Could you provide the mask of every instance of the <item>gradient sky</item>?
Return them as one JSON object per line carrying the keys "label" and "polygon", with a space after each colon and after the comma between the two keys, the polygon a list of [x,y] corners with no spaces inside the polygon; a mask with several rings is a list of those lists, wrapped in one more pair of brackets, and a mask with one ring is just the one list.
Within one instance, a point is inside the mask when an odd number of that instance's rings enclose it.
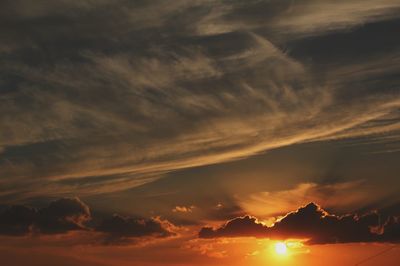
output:
{"label": "gradient sky", "polygon": [[[10,266],[31,265],[105,266],[122,265],[228,265],[232,266],[285,265],[374,265],[397,266],[400,257],[400,0],[187,0],[2,0],[0,6],[0,263]],[[272,250],[276,241],[285,241],[290,253],[282,258]]]}

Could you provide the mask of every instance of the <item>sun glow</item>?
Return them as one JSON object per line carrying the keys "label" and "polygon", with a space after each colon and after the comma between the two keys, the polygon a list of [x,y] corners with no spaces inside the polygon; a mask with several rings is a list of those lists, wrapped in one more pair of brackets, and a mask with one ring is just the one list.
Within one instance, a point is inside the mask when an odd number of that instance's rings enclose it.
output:
{"label": "sun glow", "polygon": [[287,247],[286,243],[282,242],[277,242],[275,245],[275,252],[279,255],[287,255]]}

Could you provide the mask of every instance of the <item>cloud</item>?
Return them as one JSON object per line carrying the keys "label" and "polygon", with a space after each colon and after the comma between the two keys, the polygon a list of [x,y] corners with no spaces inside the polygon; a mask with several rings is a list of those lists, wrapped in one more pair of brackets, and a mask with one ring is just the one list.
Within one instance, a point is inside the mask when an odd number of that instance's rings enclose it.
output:
{"label": "cloud", "polygon": [[[334,59],[323,67],[306,60],[318,49],[304,50],[300,56],[293,56],[288,48],[291,40],[323,35],[342,30],[351,34],[350,27],[363,24],[367,27],[376,22],[399,18],[393,13],[399,6],[398,1],[343,1],[333,4],[331,0],[312,4],[308,1],[249,1],[245,3],[212,1],[157,1],[150,3],[120,0],[112,1],[34,1],[5,1],[0,12],[0,38],[7,41],[0,48],[0,100],[0,128],[0,175],[7,177],[7,186],[1,186],[0,193],[5,200],[13,200],[44,196],[61,197],[77,192],[82,196],[122,190],[156,180],[167,172],[185,168],[224,162],[253,155],[263,151],[300,142],[344,137],[365,136],[398,129],[396,124],[365,128],[359,126],[388,115],[400,106],[398,95],[399,52],[396,44],[388,54],[382,42],[355,63],[342,54],[343,48],[356,59],[362,43],[335,50]],[[368,33],[364,39],[378,39]]]}
{"label": "cloud", "polygon": [[109,218],[94,217],[97,222],[87,223],[93,218],[90,211],[89,207],[78,198],[63,198],[51,202],[48,206],[38,209],[22,205],[13,205],[3,211],[0,215],[0,235],[16,236],[37,235],[57,235],[80,231],[87,234],[82,236],[82,241],[93,244],[104,243],[132,243],[133,239],[137,240],[141,238],[164,238],[176,235],[176,227],[171,223],[158,217],[151,218],[147,219],[126,217],[116,214]]}
{"label": "cloud", "polygon": [[176,207],[172,209],[172,212],[190,213],[192,212],[195,207],[196,206],[188,206],[190,207],[182,206],[176,206]]}
{"label": "cloud", "polygon": [[368,22],[384,20],[390,19],[396,16],[396,10],[399,10],[400,6],[398,2],[394,0],[386,0],[378,2],[371,0],[363,1],[359,0],[347,1],[335,1],[327,0],[314,3],[304,1],[300,1],[293,4],[289,7],[287,14],[286,19],[278,18],[274,21],[276,23],[275,27],[281,27],[296,34],[311,35],[319,34],[340,29],[353,27]]}
{"label": "cloud", "polygon": [[106,241],[107,243],[112,242],[122,242],[126,241],[130,238],[145,237],[153,237],[162,238],[172,236],[176,234],[173,231],[174,226],[170,223],[168,221],[162,220],[159,218],[153,218],[149,219],[137,218],[124,217],[119,215],[113,215],[111,218],[103,220],[100,225],[96,227],[96,231],[99,232],[106,233],[108,236]]}
{"label": "cloud", "polygon": [[27,234],[32,231],[32,226],[36,218],[37,214],[37,210],[26,206],[18,205],[17,206],[13,206],[7,209],[0,214],[0,234],[7,235],[23,235]]}
{"label": "cloud", "polygon": [[338,182],[325,184],[309,183],[301,183],[290,189],[281,191],[261,192],[243,196],[238,199],[238,203],[245,212],[264,218],[284,214],[291,211],[294,206],[301,206],[311,202],[318,202],[326,208],[333,209],[337,211],[352,210],[364,207],[374,201],[367,196],[374,192],[377,198],[383,193],[379,191],[374,187],[369,185],[365,180],[355,180],[357,181]]}
{"label": "cloud", "polygon": [[1,233],[5,235],[24,235],[33,233],[46,234],[52,234],[65,233],[74,230],[86,230],[84,223],[91,219],[90,211],[87,205],[82,202],[77,198],[64,198],[52,202],[46,207],[41,209],[37,209],[22,205],[15,205],[10,207],[0,214]]}
{"label": "cloud", "polygon": [[268,237],[268,231],[266,226],[260,222],[254,217],[248,216],[241,217],[228,221],[224,226],[219,228],[215,230],[213,228],[207,227],[202,228],[199,234],[201,238],[230,237],[244,237],[248,236],[263,237]]}
{"label": "cloud", "polygon": [[64,198],[51,202],[46,208],[39,209],[37,218],[35,224],[36,227],[39,228],[40,232],[46,234],[61,233],[73,230],[83,230],[87,229],[83,224],[91,219],[91,214],[88,206],[79,199],[77,198]]}
{"label": "cloud", "polygon": [[394,242],[400,242],[400,217],[389,217],[388,221],[385,223],[384,228],[384,234],[382,235],[382,239],[383,241]]}
{"label": "cloud", "polygon": [[386,20],[396,17],[396,12],[400,7],[399,3],[395,0],[385,0],[378,2],[371,0],[364,1],[360,0],[342,1],[321,0],[317,2],[313,2],[302,0],[294,2],[289,0],[275,1],[258,1],[247,1],[246,4],[234,3],[230,3],[226,5],[221,4],[213,6],[210,13],[202,20],[198,22],[197,29],[199,34],[206,34],[212,35],[241,30],[262,30],[280,39],[285,38],[301,38],[305,36],[312,36],[329,33],[330,31],[334,31],[351,28],[364,23]]}
{"label": "cloud", "polygon": [[362,242],[399,242],[399,222],[397,217],[390,217],[386,222],[381,219],[380,215],[376,212],[372,212],[361,216],[353,214],[338,216],[330,214],[314,203],[310,203],[294,212],[289,213],[270,227],[257,220],[255,217],[248,216],[236,218],[227,222],[226,224],[216,229],[204,226],[199,233],[199,237],[204,238],[233,237],[255,237],[279,239],[288,239],[292,238],[299,239],[307,239],[307,244],[322,244]]}

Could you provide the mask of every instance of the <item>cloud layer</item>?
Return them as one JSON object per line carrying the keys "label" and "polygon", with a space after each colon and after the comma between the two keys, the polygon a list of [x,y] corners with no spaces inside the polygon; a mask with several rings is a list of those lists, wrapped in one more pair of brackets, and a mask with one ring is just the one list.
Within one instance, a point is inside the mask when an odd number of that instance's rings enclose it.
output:
{"label": "cloud layer", "polygon": [[269,227],[259,221],[254,217],[248,216],[240,217],[229,221],[224,225],[215,229],[208,227],[203,227],[199,233],[199,237],[204,238],[233,237],[252,237],[282,239],[307,239],[307,244],[325,244],[342,243],[365,242],[391,242],[398,243],[400,239],[399,231],[400,225],[398,217],[390,217],[386,220],[376,212],[372,212],[361,216],[355,214],[340,216],[329,214],[314,203],[310,203],[294,212],[289,213],[273,225]]}
{"label": "cloud layer", "polygon": [[[4,41],[0,47],[0,175],[5,176],[0,191],[0,196],[5,200],[45,196],[63,196],[75,191],[85,195],[122,190],[155,180],[167,171],[227,161],[252,155],[269,149],[306,141],[375,134],[400,129],[396,119],[387,124],[377,123],[372,128],[363,125],[394,115],[398,119],[400,55],[397,32],[399,2],[393,0],[377,1],[335,1],[325,0],[314,3],[307,1],[215,1],[209,0],[189,1],[83,1],[79,2],[39,0],[4,1],[0,15],[0,37]],[[373,41],[380,27],[384,28],[387,33],[379,43]],[[342,46],[334,50],[336,41]],[[364,38],[350,38],[353,34]]]}

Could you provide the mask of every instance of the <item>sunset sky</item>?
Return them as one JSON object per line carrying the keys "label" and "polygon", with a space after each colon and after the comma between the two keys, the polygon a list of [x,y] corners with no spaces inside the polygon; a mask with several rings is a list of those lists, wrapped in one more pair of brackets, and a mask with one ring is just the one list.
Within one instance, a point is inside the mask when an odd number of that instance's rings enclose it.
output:
{"label": "sunset sky", "polygon": [[400,260],[400,0],[1,0],[0,5],[0,265],[11,266],[277,266],[343,266],[367,265],[399,266]]}

